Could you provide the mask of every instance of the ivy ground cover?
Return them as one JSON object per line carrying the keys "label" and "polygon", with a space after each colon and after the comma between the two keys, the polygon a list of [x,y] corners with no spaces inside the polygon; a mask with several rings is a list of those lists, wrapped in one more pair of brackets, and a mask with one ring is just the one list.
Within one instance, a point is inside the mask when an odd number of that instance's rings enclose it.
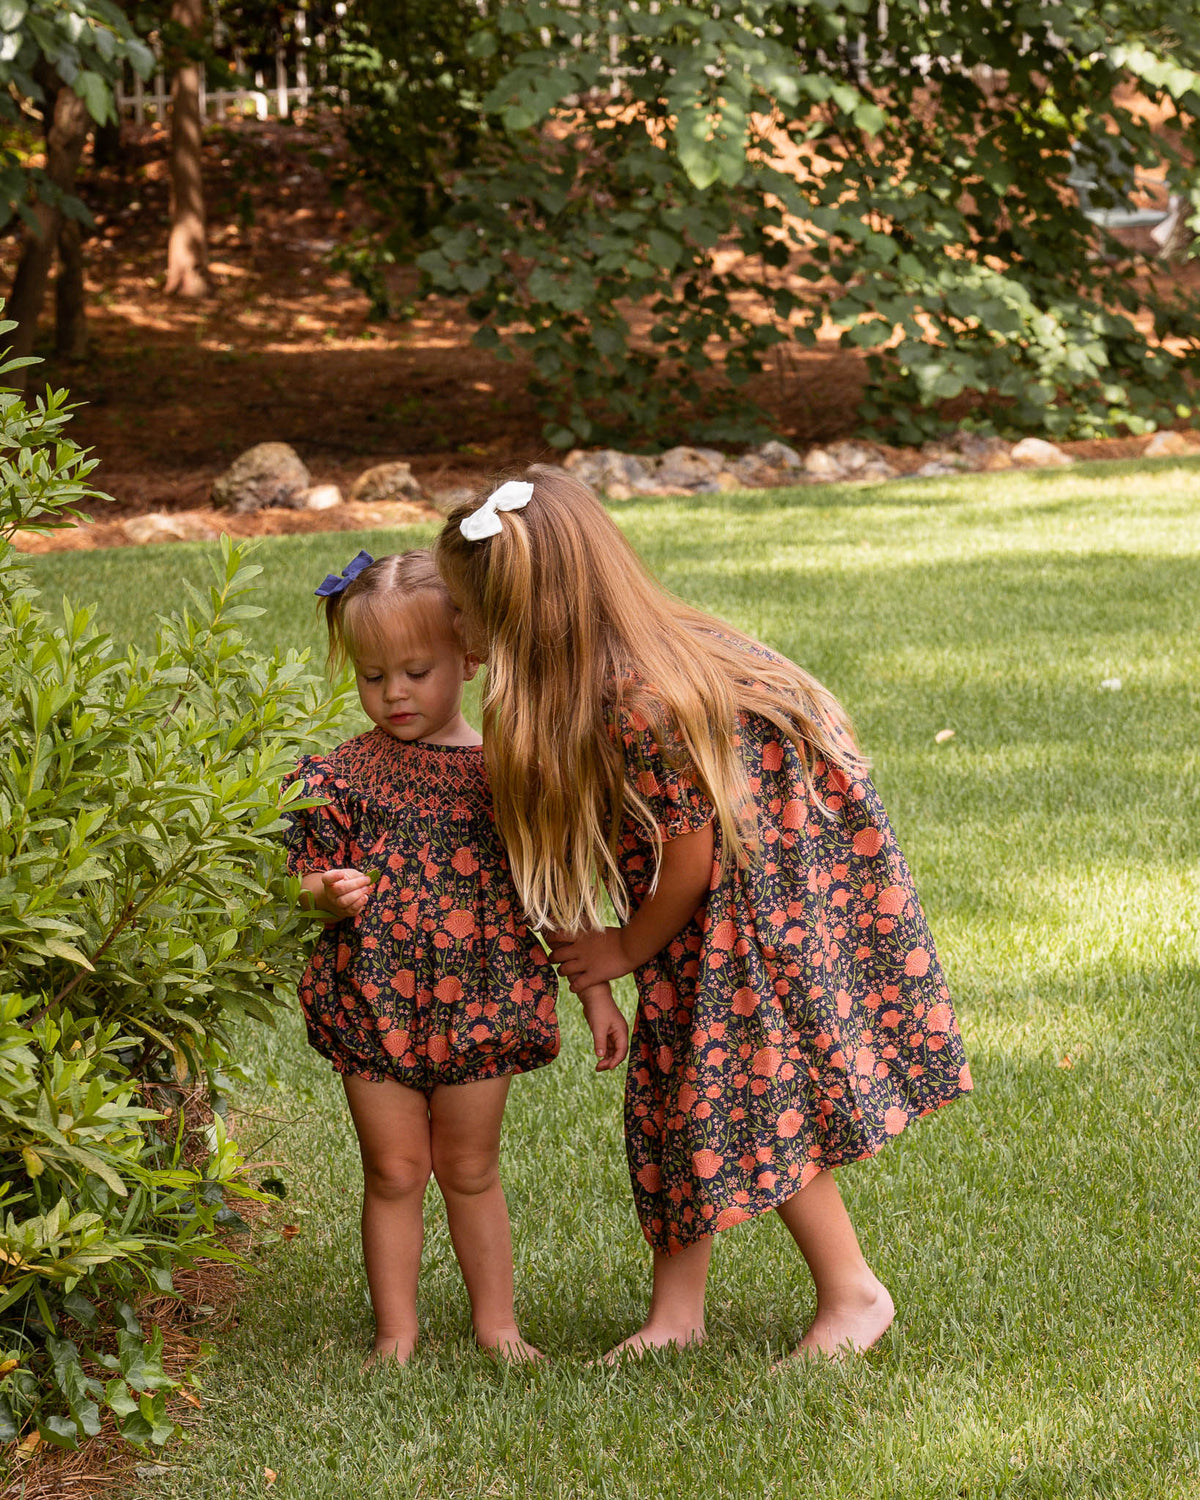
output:
{"label": "ivy ground cover", "polygon": [[[614,1080],[593,1075],[579,1014],[564,997],[564,1057],[513,1087],[505,1155],[523,1328],[552,1357],[536,1371],[498,1369],[476,1353],[437,1194],[429,1193],[421,1353],[408,1370],[360,1374],[370,1326],[357,1242],[358,1161],[338,1088],[295,1024],[243,1028],[246,1057],[264,1081],[260,1097],[243,1098],[243,1144],[269,1136],[299,1235],[271,1250],[203,1377],[204,1410],[194,1434],[137,1493],[172,1500],[263,1494],[282,1496],[588,1497],[813,1495],[825,1500],[1065,1497],[1184,1500],[1200,1467],[1199,1196],[1200,827],[1196,813],[1200,684],[1200,467],[1168,464],[629,503],[616,510],[630,537],[671,588],[797,657],[835,689],[853,713],[922,892],[958,1003],[978,1089],[971,1099],[917,1125],[878,1159],[839,1174],[870,1258],[897,1298],[898,1323],[875,1353],[844,1365],[769,1369],[810,1316],[811,1290],[782,1226],[770,1220],[719,1237],[710,1289],[710,1340],[702,1350],[608,1371],[590,1360],[636,1325],[644,1308],[648,1263],[629,1202]],[[153,610],[203,565],[194,547],[38,558],[47,592],[108,599],[110,623],[139,635]],[[422,542],[425,532],[292,538],[263,544],[268,614],[248,625],[264,645],[318,642],[310,588],[363,545],[375,553]]]}

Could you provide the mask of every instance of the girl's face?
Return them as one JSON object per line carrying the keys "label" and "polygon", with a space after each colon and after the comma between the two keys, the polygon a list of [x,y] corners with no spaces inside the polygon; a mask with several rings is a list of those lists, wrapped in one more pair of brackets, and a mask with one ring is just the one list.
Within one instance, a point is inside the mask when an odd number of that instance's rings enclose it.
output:
{"label": "girl's face", "polygon": [[460,713],[463,684],[475,676],[480,661],[456,639],[448,621],[444,632],[407,628],[404,616],[398,616],[384,633],[364,646],[354,659],[358,691],[362,706],[373,723],[400,741],[455,745],[478,744],[481,738]]}

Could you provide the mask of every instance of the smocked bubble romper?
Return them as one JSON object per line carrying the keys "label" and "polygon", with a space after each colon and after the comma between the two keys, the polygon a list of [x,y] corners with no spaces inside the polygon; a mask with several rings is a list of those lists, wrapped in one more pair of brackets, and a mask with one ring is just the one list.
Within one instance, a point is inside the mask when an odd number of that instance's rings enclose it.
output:
{"label": "smocked bubble romper", "polygon": [[[813,776],[824,814],[812,803],[796,747],[764,719],[741,716],[737,741],[757,808],[758,860],[748,868],[719,875],[721,836],[717,826],[712,889],[696,918],[661,952],[635,972],[639,1001],[631,1045],[625,1104],[626,1141],[635,1203],[644,1234],[654,1249],[671,1255],[700,1238],[776,1208],[824,1170],[873,1155],[912,1120],[956,1099],[973,1086],[949,994],[910,874],[877,794],[867,776],[852,779],[819,760]],[[683,747],[668,726],[658,738],[645,717],[624,708],[616,728],[629,773],[653,812],[664,841],[712,823],[713,807],[697,788]],[[651,843],[628,815],[620,831],[619,863],[634,908],[647,895],[655,863]]]}
{"label": "smocked bubble romper", "polygon": [[302,781],[306,795],[327,799],[324,805],[288,812],[288,866],[295,875],[349,867],[378,876],[362,914],[331,924],[321,933],[298,990],[310,1042],[340,1072],[375,1081],[390,1078],[419,1091],[531,1070],[549,1062],[558,1054],[557,981],[544,951],[525,923],[495,826],[482,748],[401,741],[378,728],[323,755],[303,758],[287,782]]}

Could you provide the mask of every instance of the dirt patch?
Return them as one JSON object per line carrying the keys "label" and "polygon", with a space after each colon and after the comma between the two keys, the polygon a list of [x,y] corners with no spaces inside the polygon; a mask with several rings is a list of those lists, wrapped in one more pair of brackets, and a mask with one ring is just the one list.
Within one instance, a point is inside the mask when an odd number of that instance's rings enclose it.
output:
{"label": "dirt patch", "polygon": [[84,551],[138,545],[141,541],[216,540],[222,533],[241,538],[309,534],[332,531],[382,529],[438,521],[438,513],[433,507],[414,502],[383,502],[375,504],[349,502],[328,511],[312,512],[273,508],[242,517],[206,508],[177,511],[169,518],[180,524],[174,534],[150,535],[143,538],[131,537],[120,519],[104,519],[108,512],[100,513],[93,523],[68,527],[43,535],[20,533],[13,540],[17,550],[31,554],[65,551]]}
{"label": "dirt patch", "polygon": [[[79,364],[53,357],[47,335],[38,351],[47,359],[36,379],[67,387],[80,405],[70,433],[101,460],[94,482],[114,498],[86,532],[30,541],[28,551],[129,544],[113,522],[148,512],[204,512],[213,480],[237,454],[263,440],[289,442],[306,461],[314,484],[337,483],[345,492],[364,469],[383,460],[407,460],[426,493],[476,483],[499,468],[557,456],[544,443],[519,360],[508,364],[470,346],[472,326],[458,305],[438,298],[417,302],[407,323],[372,323],[369,300],[331,260],[352,235],[357,212],[331,192],[340,147],[313,123],[244,122],[235,129],[209,129],[204,149],[211,252],[211,296],[195,303],[163,295],[169,198],[163,128],[130,128],[114,165],[90,169],[83,190],[97,220],[85,243],[92,352]],[[832,334],[813,349],[779,347],[749,393],[770,413],[778,434],[799,447],[853,435],[863,376],[861,355],[841,348]],[[254,518],[219,518],[217,529],[243,536],[376,525],[345,508],[308,515],[269,512]],[[1075,457],[1132,457],[1144,445],[1139,439],[1062,445]],[[0,283],[11,279],[16,243],[0,246]],[[403,271],[392,290],[402,300],[415,294],[415,274]],[[1200,280],[1200,266],[1154,275]],[[663,433],[663,448],[683,436]]]}

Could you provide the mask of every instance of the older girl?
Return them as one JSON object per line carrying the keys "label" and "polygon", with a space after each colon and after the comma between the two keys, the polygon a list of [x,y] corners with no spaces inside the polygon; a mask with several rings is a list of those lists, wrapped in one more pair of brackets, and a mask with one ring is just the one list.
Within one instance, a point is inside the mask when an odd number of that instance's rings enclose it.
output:
{"label": "older girl", "polygon": [[[791,1232],[815,1280],[816,1313],[799,1346],[806,1353],[869,1348],[893,1320],[893,1300],[866,1263],[830,1169],[873,1154],[917,1117],[953,1100],[972,1086],[947,988],[911,878],[840,705],[804,670],[721,622],[675,600],[652,581],[591,490],[560,470],[533,467],[525,479],[451,515],[435,551],[470,638],[489,655],[483,726],[497,822],[529,918],[556,933],[551,954],[578,992],[632,971],[639,997],[626,1090],[626,1140],[636,1208],[655,1257],[649,1317],[614,1353],[697,1342],[704,1336],[704,1294],[713,1234],[774,1209]],[[603,892],[608,892],[623,924],[605,927]]]}

